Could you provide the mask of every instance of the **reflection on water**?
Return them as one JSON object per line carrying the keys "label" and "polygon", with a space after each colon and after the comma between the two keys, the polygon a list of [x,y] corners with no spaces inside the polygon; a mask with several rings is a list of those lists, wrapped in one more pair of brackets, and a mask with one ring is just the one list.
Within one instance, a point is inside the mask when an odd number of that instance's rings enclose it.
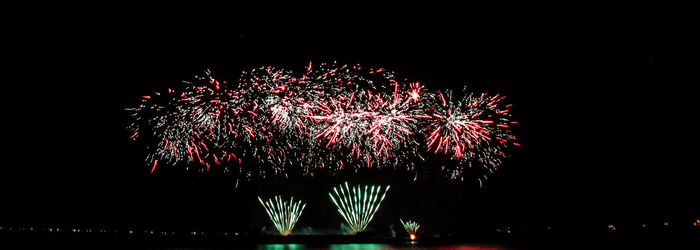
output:
{"label": "reflection on water", "polygon": [[343,250],[358,250],[362,249],[375,250],[389,250],[410,249],[414,250],[421,249],[449,249],[472,250],[503,250],[508,248],[496,246],[480,245],[447,245],[425,246],[420,246],[409,244],[404,245],[378,244],[366,243],[368,244],[333,244],[325,247],[317,246],[308,246],[304,244],[259,244],[257,249],[264,250],[290,250],[313,249]]}
{"label": "reflection on water", "polygon": [[384,244],[334,244],[329,246],[328,250],[329,249],[338,250],[357,250],[362,249],[377,250],[396,249],[391,246],[392,245]]}
{"label": "reflection on water", "polygon": [[307,249],[305,245],[303,244],[263,244],[258,246],[258,249],[263,250],[296,250]]}

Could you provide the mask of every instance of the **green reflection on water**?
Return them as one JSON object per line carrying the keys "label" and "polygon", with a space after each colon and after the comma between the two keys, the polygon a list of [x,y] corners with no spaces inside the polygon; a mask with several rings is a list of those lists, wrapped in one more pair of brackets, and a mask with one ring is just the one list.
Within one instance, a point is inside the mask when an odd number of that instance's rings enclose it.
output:
{"label": "green reflection on water", "polygon": [[303,244],[265,244],[259,246],[258,249],[273,250],[289,250],[306,249],[306,246]]}
{"label": "green reflection on water", "polygon": [[[375,250],[379,249],[386,250],[411,249],[425,249],[426,248],[407,243],[404,245],[399,245],[368,243],[364,243],[360,244],[332,244],[325,247],[312,245],[307,247],[307,244],[264,244],[258,245],[257,249],[266,250],[281,250],[310,249],[348,250],[365,249]],[[458,244],[456,245],[450,245],[430,246],[426,249],[452,249],[477,250],[504,250],[509,248],[500,246],[482,245],[464,245]]]}

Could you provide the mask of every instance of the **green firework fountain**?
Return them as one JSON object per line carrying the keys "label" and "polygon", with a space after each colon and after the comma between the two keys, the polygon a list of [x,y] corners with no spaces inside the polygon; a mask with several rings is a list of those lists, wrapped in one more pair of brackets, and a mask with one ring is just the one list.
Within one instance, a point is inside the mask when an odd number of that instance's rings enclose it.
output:
{"label": "green firework fountain", "polygon": [[[338,207],[338,211],[348,224],[350,230],[349,234],[355,234],[364,231],[369,223],[373,218],[379,207],[381,202],[383,201],[390,186],[386,186],[386,188],[382,190],[382,185],[372,186],[365,185],[363,189],[361,185],[350,187],[346,181],[343,185],[339,185],[338,187],[334,187],[332,192],[329,192],[329,195],[334,204]],[[379,194],[382,194],[380,199]]]}
{"label": "green firework fountain", "polygon": [[294,202],[293,197],[288,201],[284,201],[281,196],[275,196],[275,197],[264,202],[259,196],[258,198],[276,228],[282,236],[286,236],[290,234],[293,228],[301,215],[306,204],[302,204],[301,200]]}

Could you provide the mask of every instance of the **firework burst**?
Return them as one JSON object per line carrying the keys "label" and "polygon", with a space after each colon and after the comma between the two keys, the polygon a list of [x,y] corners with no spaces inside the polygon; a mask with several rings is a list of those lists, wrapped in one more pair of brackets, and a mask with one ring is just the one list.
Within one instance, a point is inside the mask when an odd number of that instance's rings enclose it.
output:
{"label": "firework burst", "polygon": [[338,207],[338,211],[348,224],[350,232],[348,233],[353,234],[364,231],[373,218],[390,187],[389,185],[382,191],[382,186],[369,186],[365,185],[363,190],[361,185],[350,187],[346,181],[344,184],[333,188],[333,192],[329,192],[329,195],[334,204]]}
{"label": "firework burst", "polygon": [[[157,92],[149,96],[143,96],[141,104],[136,108],[128,109],[136,121],[129,126],[133,133],[131,138],[135,139],[139,137],[145,132],[155,139],[155,146],[149,146],[151,152],[146,159],[153,167],[150,172],[153,172],[159,162],[174,165],[184,162],[196,162],[209,169],[211,164],[218,163],[220,158],[226,157],[226,152],[217,152],[218,148],[229,146],[230,136],[221,130],[223,124],[227,119],[226,115],[231,105],[224,96],[225,92],[221,87],[221,83],[212,77],[208,70],[205,77],[195,77],[196,82],[186,82],[187,86],[180,92],[170,89],[165,93]],[[139,126],[143,122],[147,126]]]}
{"label": "firework burst", "polygon": [[518,122],[512,121],[508,105],[503,104],[504,96],[467,94],[457,97],[450,91],[430,91],[419,83],[396,78],[393,72],[382,69],[367,69],[358,65],[310,64],[300,76],[287,70],[266,66],[243,72],[238,82],[233,84],[218,80],[208,71],[178,89],[169,89],[144,96],[137,107],[127,109],[131,114],[133,122],[128,126],[132,139],[144,139],[148,153],[145,161],[153,173],[159,164],[195,166],[201,171],[220,169],[247,179],[257,176],[280,175],[296,172],[306,175],[321,171],[336,172],[346,168],[403,168],[409,171],[417,171],[427,159],[448,159],[454,163],[441,169],[452,179],[463,180],[464,170],[475,165],[484,170],[484,180],[501,165],[509,147],[519,145],[510,128]]}
{"label": "firework burst", "polygon": [[479,95],[467,94],[461,100],[453,101],[453,95],[451,91],[447,91],[447,95],[439,92],[433,96],[437,107],[425,117],[427,123],[425,136],[427,146],[430,152],[437,155],[444,155],[459,162],[451,172],[451,179],[462,178],[463,166],[472,167],[472,163],[479,163],[489,174],[494,172],[502,163],[502,159],[506,157],[505,149],[511,145],[520,146],[513,140],[517,139],[512,134],[510,127],[518,122],[510,121],[509,105],[502,105],[501,101],[506,97],[500,95],[488,96],[484,94]]}
{"label": "firework burst", "polygon": [[300,217],[306,205],[300,200],[296,202],[294,201],[293,197],[288,201],[283,200],[281,196],[275,196],[274,198],[264,201],[258,196],[259,201],[264,208],[275,227],[279,231],[280,235],[285,236],[289,235]]}
{"label": "firework burst", "polygon": [[[322,146],[338,152],[343,152],[347,162],[354,162],[358,166],[375,167],[390,166],[412,166],[412,162],[406,160],[418,155],[416,150],[404,150],[417,147],[419,142],[413,138],[420,125],[420,120],[418,116],[424,108],[424,103],[418,102],[425,89],[418,83],[409,83],[402,85],[395,80],[392,73],[383,70],[374,74],[382,76],[372,81],[365,78],[358,78],[353,80],[360,82],[359,86],[365,86],[364,91],[357,88],[345,87],[356,90],[338,94],[316,102],[312,109],[313,115],[305,116],[316,123],[311,133],[314,139],[322,140]],[[385,84],[375,85],[379,80],[383,80]]]}

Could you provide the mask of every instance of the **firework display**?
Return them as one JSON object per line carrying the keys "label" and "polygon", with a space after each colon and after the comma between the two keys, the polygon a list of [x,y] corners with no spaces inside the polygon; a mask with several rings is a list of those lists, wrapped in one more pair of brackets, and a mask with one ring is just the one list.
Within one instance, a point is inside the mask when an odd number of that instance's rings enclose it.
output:
{"label": "firework display", "polygon": [[389,185],[382,191],[382,186],[369,186],[365,185],[364,188],[360,185],[350,187],[346,181],[344,184],[337,187],[334,187],[332,192],[329,192],[329,195],[334,204],[338,207],[338,211],[348,224],[349,228],[349,233],[353,234],[364,231],[369,223],[373,218],[390,187]]}
{"label": "firework display", "polygon": [[461,93],[456,95],[450,90],[430,91],[418,82],[411,82],[397,78],[393,72],[383,69],[369,69],[358,66],[328,64],[314,65],[310,63],[303,74],[267,66],[244,72],[236,83],[217,80],[209,71],[178,88],[171,88],[142,97],[140,105],[128,109],[133,121],[128,127],[132,139],[142,138],[147,148],[146,162],[151,172],[155,172],[159,165],[195,167],[200,171],[210,171],[212,167],[249,179],[254,176],[285,175],[293,172],[308,175],[320,171],[336,172],[348,168],[403,168],[409,171],[415,171],[426,164],[418,164],[432,157],[445,159],[450,162],[441,169],[451,179],[463,179],[465,169],[475,166],[482,170],[484,179],[502,164],[510,145],[519,146],[511,130],[512,122],[508,105],[503,104],[504,96],[497,95]]}
{"label": "firework display", "polygon": [[275,227],[279,231],[280,235],[285,236],[289,235],[300,217],[306,204],[302,204],[301,200],[295,202],[293,197],[288,201],[283,200],[281,196],[275,196],[275,197],[264,202],[259,196],[257,200],[261,203]]}
{"label": "firework display", "polygon": [[411,240],[415,240],[416,239],[416,235],[415,237],[417,231],[420,226],[417,222],[411,221],[410,220],[405,222],[401,219],[399,219],[402,224],[404,228],[407,232],[408,233]]}

